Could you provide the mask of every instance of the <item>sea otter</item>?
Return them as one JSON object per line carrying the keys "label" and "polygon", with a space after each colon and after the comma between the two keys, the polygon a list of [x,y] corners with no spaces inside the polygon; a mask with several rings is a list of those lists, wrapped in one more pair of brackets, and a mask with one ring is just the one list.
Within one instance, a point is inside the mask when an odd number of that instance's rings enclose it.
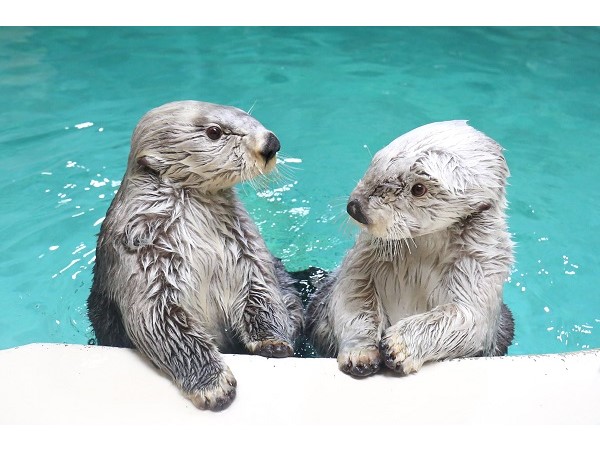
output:
{"label": "sea otter", "polygon": [[133,134],[126,172],[101,227],[97,243],[93,282],[88,302],[88,313],[98,344],[136,348],[172,379],[197,408],[218,410],[227,406],[235,397],[236,381],[220,352],[245,352],[271,357],[287,357],[293,354],[295,341],[302,331],[303,314],[301,301],[282,263],[269,252],[257,228],[234,191],[235,184],[269,172],[274,168],[280,143],[275,135],[254,118],[238,108],[196,101],[177,101],[160,106],[143,115]]}
{"label": "sea otter", "polygon": [[425,362],[459,357],[505,355],[514,335],[514,321],[510,311],[503,301],[503,284],[509,275],[513,259],[513,244],[507,228],[505,188],[509,170],[500,145],[463,121],[447,121],[424,125],[399,137],[376,154],[364,176],[350,195],[346,210],[362,230],[340,267],[326,277],[311,298],[307,313],[307,333],[320,355],[337,357],[339,369],[358,378],[375,373],[384,365],[402,375],[417,371]]}

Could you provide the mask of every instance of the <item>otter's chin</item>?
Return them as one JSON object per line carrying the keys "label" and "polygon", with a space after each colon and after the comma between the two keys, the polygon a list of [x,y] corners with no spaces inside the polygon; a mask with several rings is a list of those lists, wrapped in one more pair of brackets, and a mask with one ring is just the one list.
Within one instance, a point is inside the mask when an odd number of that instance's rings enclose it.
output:
{"label": "otter's chin", "polygon": [[360,227],[362,231],[366,233],[372,237],[377,239],[388,240],[392,239],[392,238],[384,227],[378,227],[377,224],[369,224],[367,225],[357,222]]}
{"label": "otter's chin", "polygon": [[248,161],[246,177],[244,178],[253,177],[251,178],[257,177],[261,175],[267,175],[275,169],[276,165],[276,158],[272,158],[267,161],[262,158],[253,158],[249,161]]}
{"label": "otter's chin", "polygon": [[263,173],[266,174],[271,172],[276,166],[276,157],[272,157],[264,166],[264,168]]}
{"label": "otter's chin", "polygon": [[410,232],[410,230],[403,230],[399,232],[391,232],[388,227],[379,225],[374,223],[367,225],[359,224],[362,231],[369,235],[373,238],[382,241],[400,241],[408,239],[414,239],[422,234],[415,234]]}

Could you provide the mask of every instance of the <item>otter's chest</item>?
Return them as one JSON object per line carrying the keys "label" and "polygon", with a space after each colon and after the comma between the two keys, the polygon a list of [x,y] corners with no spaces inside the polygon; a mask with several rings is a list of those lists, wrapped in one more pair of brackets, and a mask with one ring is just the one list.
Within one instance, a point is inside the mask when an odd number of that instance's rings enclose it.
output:
{"label": "otter's chest", "polygon": [[240,240],[244,238],[244,231],[239,220],[244,211],[238,211],[230,205],[212,204],[204,204],[191,201],[182,218],[181,225],[182,247],[186,253],[184,258],[190,268],[190,291],[186,297],[190,308],[198,311],[204,315],[212,316],[223,312],[244,295],[244,291],[247,287],[250,270],[247,258],[243,258]]}
{"label": "otter's chest", "polygon": [[374,273],[374,282],[377,294],[392,324],[404,317],[425,312],[446,301],[444,296],[439,294],[443,292],[443,286],[452,260],[447,254],[443,246],[431,248],[424,245],[396,257],[391,261],[383,262]]}

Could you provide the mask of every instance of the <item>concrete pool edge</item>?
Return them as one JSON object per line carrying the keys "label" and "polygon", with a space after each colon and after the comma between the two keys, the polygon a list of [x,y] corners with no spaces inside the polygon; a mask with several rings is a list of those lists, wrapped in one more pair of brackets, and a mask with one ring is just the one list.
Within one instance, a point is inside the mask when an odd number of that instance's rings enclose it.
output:
{"label": "concrete pool edge", "polygon": [[217,413],[197,410],[177,389],[170,380],[158,372],[133,350],[93,346],[54,344],[31,344],[0,351],[0,399],[0,424],[19,425],[53,425],[92,424],[121,425],[184,424],[189,422],[217,427],[240,423],[246,426],[263,426],[266,419],[270,426],[288,426],[292,420],[299,427],[362,425],[482,425],[600,425],[600,349],[557,354],[462,359],[425,365],[419,373],[403,378],[384,373],[359,381],[339,372],[334,359],[271,359],[246,355],[223,355],[238,380],[237,398],[227,410]]}

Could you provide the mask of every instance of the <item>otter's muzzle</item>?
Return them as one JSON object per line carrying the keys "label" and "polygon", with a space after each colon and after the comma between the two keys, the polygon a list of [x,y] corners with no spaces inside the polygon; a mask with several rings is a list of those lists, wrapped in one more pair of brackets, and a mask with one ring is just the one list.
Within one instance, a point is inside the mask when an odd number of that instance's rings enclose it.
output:
{"label": "otter's muzzle", "polygon": [[349,201],[347,205],[347,211],[350,216],[358,222],[365,225],[368,225],[368,220],[364,214],[361,207],[359,201],[354,199]]}
{"label": "otter's muzzle", "polygon": [[264,147],[259,153],[264,157],[266,164],[275,157],[276,153],[280,150],[280,142],[276,136],[272,133],[269,133],[266,143]]}

